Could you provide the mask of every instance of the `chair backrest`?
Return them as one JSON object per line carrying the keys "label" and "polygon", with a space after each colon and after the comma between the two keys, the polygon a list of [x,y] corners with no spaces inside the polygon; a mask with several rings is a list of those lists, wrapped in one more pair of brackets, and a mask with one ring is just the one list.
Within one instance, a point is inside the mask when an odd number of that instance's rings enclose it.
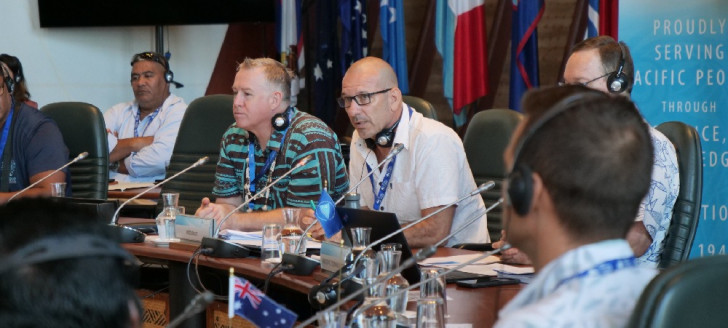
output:
{"label": "chair backrest", "polygon": [[718,327],[725,327],[728,320],[728,297],[728,278],[728,256],[719,255],[691,260],[672,267],[656,276],[647,286],[640,297],[635,307],[627,327],[634,328],[646,328],[699,327],[703,328]]}
{"label": "chair backrest", "polygon": [[41,111],[56,122],[63,136],[64,141],[69,150],[70,160],[85,151],[90,154],[84,159],[70,166],[69,170],[71,177],[72,196],[76,198],[83,198],[106,199],[108,191],[108,180],[109,176],[108,159],[109,154],[106,128],[102,113],[98,108],[90,104],[79,102],[59,102],[42,106]]}
{"label": "chair backrest", "polygon": [[435,107],[428,101],[418,97],[414,96],[403,95],[402,98],[404,103],[410,106],[420,113],[425,117],[433,119],[441,122],[449,127],[454,128],[452,124],[452,116],[449,121],[445,120],[445,117],[440,117]]}
{"label": "chair backrest", "polygon": [[695,128],[681,122],[665,122],[656,127],[661,132],[672,142],[676,149],[679,173],[680,190],[673,209],[672,218],[664,242],[664,248],[659,265],[660,268],[665,268],[677,263],[686,261],[689,255],[699,220],[702,196],[703,167],[702,156],[702,149],[699,136]]}
{"label": "chair backrest", "polygon": [[169,177],[189,166],[203,156],[209,156],[209,160],[201,166],[191,170],[170,181],[162,187],[162,193],[169,192],[180,192],[179,206],[185,206],[187,211],[193,211],[197,209],[203,197],[213,197],[211,193],[214,183],[214,176],[217,162],[219,158],[220,144],[223,134],[235,121],[232,113],[233,95],[211,95],[195,99],[189,104],[182,120],[168,168],[166,176]]}
{"label": "chair backrest", "polygon": [[[492,204],[500,198],[503,181],[507,172],[503,162],[503,154],[514,131],[523,118],[522,114],[510,109],[490,109],[475,113],[465,133],[463,140],[466,155],[475,180],[478,185],[487,181],[492,180],[496,182],[496,187],[483,194],[483,198],[487,205]],[[488,229],[492,240],[499,240],[501,234],[502,208],[498,207],[488,214]]]}

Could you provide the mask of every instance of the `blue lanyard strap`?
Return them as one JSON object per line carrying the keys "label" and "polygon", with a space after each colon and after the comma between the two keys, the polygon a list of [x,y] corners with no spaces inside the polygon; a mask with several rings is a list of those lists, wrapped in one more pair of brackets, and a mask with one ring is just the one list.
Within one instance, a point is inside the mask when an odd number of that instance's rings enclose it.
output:
{"label": "blue lanyard strap", "polygon": [[[397,156],[395,156],[390,162],[387,166],[386,172],[384,177],[380,185],[379,191],[377,194],[374,180],[373,175],[369,175],[370,183],[371,181],[372,191],[375,196],[373,207],[374,210],[379,210],[382,202],[388,189],[393,170],[396,160]],[[369,174],[372,169],[367,163],[366,165],[367,170]]]}
{"label": "blue lanyard strap", "polygon": [[587,277],[591,275],[600,276],[608,274],[619,270],[625,268],[633,267],[637,264],[635,256],[631,256],[625,258],[609,260],[598,264],[590,268],[563,279],[559,281],[554,289],[558,289],[562,285],[573,280],[581,279]]}
{"label": "blue lanyard strap", "polygon": [[4,151],[9,133],[10,127],[12,123],[12,120],[14,112],[14,102],[10,110],[3,127],[2,134],[0,137],[0,155],[1,157],[4,152]]}
{"label": "blue lanyard strap", "polygon": [[[249,184],[249,198],[256,192],[256,185],[265,172],[271,168],[278,154],[277,150],[271,151],[263,167],[256,173],[255,168],[256,164],[255,157],[255,147],[253,142],[249,140],[248,149],[248,162]],[[289,129],[291,124],[289,124],[283,132],[279,145],[279,149],[282,149]],[[289,122],[292,122],[293,110],[290,110],[288,114]],[[252,210],[255,202],[251,201],[248,206],[250,210]],[[272,169],[268,177],[272,176]]]}
{"label": "blue lanyard strap", "polygon": [[[140,116],[140,110],[139,108],[136,114],[135,112],[134,133],[134,137],[139,137],[138,128],[140,124],[141,121]],[[160,107],[147,117],[149,117],[149,121],[148,122],[144,128],[140,136],[144,136],[144,134],[151,123],[158,114],[161,108],[162,107]]]}

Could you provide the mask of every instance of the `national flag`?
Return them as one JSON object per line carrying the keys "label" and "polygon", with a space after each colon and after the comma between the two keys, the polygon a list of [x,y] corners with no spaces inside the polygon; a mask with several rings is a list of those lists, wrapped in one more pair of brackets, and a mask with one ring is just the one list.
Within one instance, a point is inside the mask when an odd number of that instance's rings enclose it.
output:
{"label": "national flag", "polygon": [[407,94],[409,90],[405,34],[404,25],[404,10],[402,0],[380,0],[380,27],[383,43],[383,59],[389,63],[392,67],[397,76],[399,88],[403,94]]}
{"label": "national flag", "polygon": [[585,39],[588,38],[595,37],[600,35],[599,31],[600,23],[599,11],[600,9],[600,0],[588,0],[587,17],[587,27]]}
{"label": "national flag", "polygon": [[301,25],[302,21],[301,14],[301,10],[302,0],[278,0],[276,3],[276,44],[278,52],[281,54],[282,62],[286,62],[288,55],[291,51],[291,46],[295,46],[295,56],[296,64],[291,66],[297,67],[294,70],[297,77],[297,81],[292,81],[292,98],[296,97],[300,88],[305,88],[305,74],[301,74],[305,64],[303,37]]}
{"label": "national flag", "polygon": [[324,230],[326,238],[330,238],[337,233],[343,228],[343,224],[336,211],[336,206],[333,200],[326,190],[327,189],[323,189],[319,200],[315,210],[315,216]]}
{"label": "national flag", "polygon": [[297,315],[293,312],[273,301],[248,281],[242,278],[231,275],[229,282],[229,298],[228,315],[231,319],[234,315],[238,315],[250,321],[258,327],[292,327],[296,321]]}
{"label": "national flag", "polygon": [[538,48],[537,37],[537,25],[543,15],[545,6],[544,0],[512,0],[512,27],[511,60],[510,88],[509,105],[511,109],[520,110],[520,103],[522,95],[529,89],[539,86]]}
{"label": "national flag", "polygon": [[436,25],[435,40],[436,46],[443,59],[443,81],[444,93],[453,109],[458,127],[463,125],[467,119],[465,106],[475,101],[488,93],[487,45],[485,29],[484,0],[438,0],[436,6]]}
{"label": "national flag", "polygon": [[337,39],[337,9],[334,1],[316,1],[316,29],[315,60],[311,63],[314,65],[313,69],[313,113],[330,126],[334,126],[334,122],[338,108],[336,101],[336,95],[339,94],[341,86],[341,73],[338,54],[339,49]]}
{"label": "national flag", "polygon": [[339,4],[340,18],[342,27],[341,40],[341,71],[345,72],[352,63],[368,55],[367,23],[366,0],[340,0]]}

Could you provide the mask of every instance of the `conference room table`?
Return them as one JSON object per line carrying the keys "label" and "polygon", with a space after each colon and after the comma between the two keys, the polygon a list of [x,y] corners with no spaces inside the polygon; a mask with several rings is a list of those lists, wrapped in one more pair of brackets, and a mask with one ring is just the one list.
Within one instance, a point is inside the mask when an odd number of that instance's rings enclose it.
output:
{"label": "conference room table", "polygon": [[[448,283],[446,294],[448,298],[447,307],[449,316],[446,322],[453,323],[472,324],[472,328],[491,327],[496,320],[498,311],[526,285],[509,285],[480,288],[464,288]],[[157,247],[151,241],[135,244],[123,244],[123,247],[136,256],[144,263],[164,264],[169,269],[169,294],[170,320],[176,318],[197,293],[188,281],[187,270],[188,263],[193,255],[193,250],[189,247]],[[268,295],[278,302],[283,302],[289,309],[293,306],[299,307],[293,310],[299,314],[298,320],[302,321],[316,312],[306,302],[309,290],[320,282],[317,279],[324,275],[319,267],[311,275],[303,276],[281,273],[271,279]],[[236,275],[241,276],[255,283],[264,281],[271,269],[258,258],[242,258],[238,259],[216,258],[199,255],[198,266],[218,273],[223,280],[227,276],[229,268],[234,268]],[[181,327],[204,327],[206,323],[205,314],[201,313],[184,322]],[[469,254],[474,252],[449,248],[439,248],[434,257]],[[217,294],[227,294],[227,289],[222,288]],[[417,308],[414,303],[409,303],[409,309]],[[193,272],[192,281],[196,280]]]}

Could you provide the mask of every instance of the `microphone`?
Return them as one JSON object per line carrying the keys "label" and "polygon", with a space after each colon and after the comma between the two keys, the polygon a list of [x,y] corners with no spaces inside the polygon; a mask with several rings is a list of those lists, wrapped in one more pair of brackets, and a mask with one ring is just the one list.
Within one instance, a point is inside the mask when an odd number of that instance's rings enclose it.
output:
{"label": "microphone", "polygon": [[308,155],[301,160],[289,170],[266,186],[254,195],[240,204],[224,216],[215,230],[213,237],[203,237],[201,244],[202,249],[205,250],[203,254],[213,257],[232,258],[248,257],[250,250],[244,246],[226,241],[218,238],[220,229],[224,222],[243,207],[247,205],[252,201],[256,199],[281,180],[289,175],[295,170],[307,164],[312,157],[312,155]]}
{"label": "microphone", "polygon": [[8,199],[8,203],[21,194],[32,188],[53,175],[58,172],[75,163],[87,157],[90,154],[87,152],[82,152],[76,157],[72,160],[39,180],[31,184],[25,188],[14,194]]}
{"label": "microphone", "polygon": [[[303,232],[302,237],[295,246],[295,254],[287,253],[283,254],[283,264],[292,264],[294,268],[288,271],[288,273],[296,275],[308,275],[319,265],[318,261],[312,260],[304,256],[299,255],[300,249],[303,243],[305,237],[317,222],[319,220],[315,220],[310,224],[309,224]],[[336,206],[344,200],[347,194],[357,189],[359,185],[367,179],[378,169],[388,162],[404,149],[403,143],[396,143],[385,158],[372,170],[358,181],[354,186],[349,188],[340,198],[335,201],[334,205]]]}
{"label": "microphone", "polygon": [[169,328],[177,327],[179,325],[185,320],[198,313],[206,309],[206,307],[214,301],[215,297],[213,293],[207,290],[195,296],[179,316],[169,323],[166,327]]}
{"label": "microphone", "polygon": [[146,189],[124,202],[118,207],[113,216],[109,225],[112,229],[117,230],[121,240],[119,241],[122,243],[140,243],[144,241],[145,237],[144,233],[136,229],[125,226],[118,225],[118,216],[122,208],[129,203],[147,193],[153,189],[158,187],[186,172],[194,168],[202,165],[208,161],[210,157],[206,156],[199,159],[194,163],[181,171]]}
{"label": "microphone", "polygon": [[[395,269],[391,271],[385,276],[376,279],[371,285],[377,285],[388,280],[411,266],[415,265],[419,261],[423,260],[433,255],[438,248],[434,246],[429,246],[421,249],[410,258],[405,261]],[[341,299],[324,310],[322,311],[329,311],[335,308],[337,308],[361,294],[369,288],[361,288]],[[308,319],[295,327],[300,328],[304,327],[312,323],[316,320],[316,316],[312,316]]]}

